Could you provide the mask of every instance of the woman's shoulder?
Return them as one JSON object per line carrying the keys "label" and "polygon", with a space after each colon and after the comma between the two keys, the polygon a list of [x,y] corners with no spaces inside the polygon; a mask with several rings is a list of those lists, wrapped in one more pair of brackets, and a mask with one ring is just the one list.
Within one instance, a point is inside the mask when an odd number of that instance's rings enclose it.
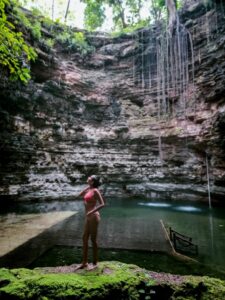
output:
{"label": "woman's shoulder", "polygon": [[95,194],[99,195],[100,194],[101,194],[100,190],[98,188],[94,188],[93,190]]}

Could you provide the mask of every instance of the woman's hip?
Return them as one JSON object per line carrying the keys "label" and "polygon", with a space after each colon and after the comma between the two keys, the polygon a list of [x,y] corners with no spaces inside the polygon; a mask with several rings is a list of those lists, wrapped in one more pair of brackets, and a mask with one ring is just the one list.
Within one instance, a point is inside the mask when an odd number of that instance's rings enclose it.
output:
{"label": "woman's hip", "polygon": [[86,221],[89,222],[98,222],[96,223],[100,222],[100,218],[101,220],[99,212],[96,212],[91,214],[87,216],[86,217]]}

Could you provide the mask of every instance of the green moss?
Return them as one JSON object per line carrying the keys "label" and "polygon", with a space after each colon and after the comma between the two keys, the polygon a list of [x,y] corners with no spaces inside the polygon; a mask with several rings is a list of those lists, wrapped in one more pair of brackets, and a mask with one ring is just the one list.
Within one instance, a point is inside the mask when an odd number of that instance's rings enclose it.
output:
{"label": "green moss", "polygon": [[184,300],[196,300],[194,299],[211,300],[209,299],[218,300],[225,299],[225,288],[224,281],[220,280],[221,279],[212,278],[204,276],[203,277],[193,276],[187,276],[185,282],[181,285],[177,287],[176,288],[176,292],[175,290],[174,295],[175,299]]}
{"label": "green moss", "polygon": [[13,273],[10,270],[3,268],[1,269],[0,270],[0,282],[2,287],[3,283],[4,282],[8,282],[8,283],[15,279],[15,277]]}
{"label": "green moss", "polygon": [[60,273],[56,273],[56,268],[47,268],[31,270],[27,269],[13,269],[15,270],[0,269],[0,299],[37,299],[41,300],[56,299],[80,299],[84,300],[91,299],[134,299],[151,299],[151,295],[154,294],[154,299],[163,299],[164,295],[170,295],[170,299],[188,300],[201,299],[205,300],[214,299],[225,299],[225,282],[219,279],[207,277],[193,276],[180,276],[180,280],[176,281],[168,279],[163,281],[161,280],[162,274],[158,273],[158,280],[153,279],[151,273],[134,265],[130,265],[118,262],[102,262],[97,269],[91,271],[81,270],[75,273]]}
{"label": "green moss", "polygon": [[[40,299],[44,296],[50,299],[55,299],[68,298],[73,296],[77,299],[93,299],[101,296],[102,299],[109,298],[113,295],[121,292],[125,295],[125,299],[129,295],[130,299],[137,299],[138,295],[137,290],[137,286],[146,278],[143,272],[139,271],[137,266],[128,265],[120,263],[101,263],[98,269],[91,272],[83,271],[79,273],[55,274],[49,273],[45,274],[40,269],[36,270],[17,269],[9,271],[4,271],[7,276],[11,276],[13,280],[8,281],[8,284],[0,289],[0,297],[9,296],[18,299]],[[110,273],[104,273],[105,268],[110,269]]]}
{"label": "green moss", "polygon": [[[119,261],[128,264],[133,264],[137,265],[142,268],[157,272],[161,272],[184,275],[194,275],[216,277],[216,278],[225,279],[225,273],[209,267],[209,266],[199,263],[193,260],[186,259],[182,256],[174,255],[170,255],[166,253],[162,252],[136,251],[128,250],[111,249],[107,249],[99,248],[99,255],[102,261]],[[40,267],[46,267],[48,266],[55,267],[57,262],[58,265],[62,264],[70,265],[74,263],[79,263],[82,259],[82,248],[77,247],[61,246],[56,246],[48,250],[44,255],[40,257],[30,266],[31,268]],[[112,210],[111,215],[114,213]]]}

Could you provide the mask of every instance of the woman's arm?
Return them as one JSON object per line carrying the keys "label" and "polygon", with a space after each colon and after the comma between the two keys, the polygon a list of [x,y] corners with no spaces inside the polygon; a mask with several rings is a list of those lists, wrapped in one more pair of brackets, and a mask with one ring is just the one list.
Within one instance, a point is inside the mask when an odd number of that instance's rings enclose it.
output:
{"label": "woman's arm", "polygon": [[83,197],[87,191],[88,191],[89,187],[87,187],[77,195],[76,194],[75,198]]}
{"label": "woman's arm", "polygon": [[87,213],[87,216],[99,210],[105,206],[105,204],[102,196],[98,189],[95,189],[95,194],[97,197],[100,204],[98,205],[92,210]]}

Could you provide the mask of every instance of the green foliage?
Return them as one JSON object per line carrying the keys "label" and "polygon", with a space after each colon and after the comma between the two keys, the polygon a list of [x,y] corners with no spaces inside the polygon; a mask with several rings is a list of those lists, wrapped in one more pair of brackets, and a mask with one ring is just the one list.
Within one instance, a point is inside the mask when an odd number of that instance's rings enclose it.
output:
{"label": "green foliage", "polygon": [[81,32],[75,32],[71,30],[68,29],[66,32],[66,28],[61,34],[57,35],[56,39],[65,46],[67,51],[72,51],[76,50],[81,53],[82,56],[84,56],[89,53],[93,51],[94,49],[93,47],[89,45],[85,38],[84,34]]}
{"label": "green foliage", "polygon": [[74,38],[77,43],[81,45],[85,43],[86,41],[85,42],[85,37],[83,33],[81,32],[75,32],[74,34]]}
{"label": "green foliage", "polygon": [[129,23],[130,21],[133,25],[133,23],[138,22],[141,20],[140,11],[144,1],[136,0],[130,0],[129,3],[129,8],[131,13],[131,17]]}
{"label": "green foliage", "polygon": [[121,30],[112,32],[112,37],[117,37],[123,35],[123,34],[127,34],[132,33],[139,29],[144,27],[149,26],[149,21],[150,23],[149,19],[144,19],[146,20],[141,20],[137,23],[133,25],[130,25],[125,28]]}
{"label": "green foliage", "polygon": [[[92,0],[82,0],[86,4],[85,13],[85,25],[88,30],[94,30],[102,25],[104,21],[106,6],[111,7],[113,13],[114,29],[123,32],[127,28],[129,28],[127,32],[131,30],[136,27],[139,28],[139,24],[146,21],[146,20],[154,22],[162,19],[166,19],[167,13],[166,4],[166,0],[153,0],[149,2],[145,0],[128,0],[124,1],[118,0],[100,0],[96,1]],[[149,11],[148,15],[145,19],[141,18],[141,9],[145,6]],[[174,0],[176,3],[177,9],[181,7],[182,0]]]}
{"label": "green foliage", "polygon": [[162,15],[164,15],[166,11],[166,7],[165,0],[152,0],[152,4],[151,6],[150,13],[154,21],[160,20],[162,17]]}
{"label": "green foliage", "polygon": [[94,30],[102,25],[104,21],[105,17],[105,11],[107,6],[112,8],[113,15],[114,27],[121,30],[125,28],[129,25],[134,25],[141,20],[140,15],[140,11],[143,5],[146,0],[128,0],[124,1],[118,0],[97,0],[99,1],[91,0],[82,0],[86,4],[85,13],[84,11],[85,19],[85,25],[88,30]]}
{"label": "green foliage", "polygon": [[82,55],[85,55],[94,50],[87,42],[83,33],[81,32],[75,32],[72,36],[72,37],[71,41]]}
{"label": "green foliage", "polygon": [[63,44],[69,44],[70,42],[70,33],[65,31],[63,32],[56,37],[56,40],[62,43]]}
{"label": "green foliage", "polygon": [[19,80],[25,83],[27,83],[30,78],[30,71],[27,63],[31,60],[35,60],[36,54],[32,47],[28,46],[24,40],[21,32],[16,32],[15,27],[12,23],[8,21],[5,13],[5,9],[6,5],[10,5],[8,0],[0,0],[0,33],[1,31],[0,40],[0,65],[4,66],[5,69],[9,71],[10,79],[15,80]]}
{"label": "green foliage", "polygon": [[40,22],[37,21],[36,20],[31,28],[31,30],[33,37],[37,40],[39,40],[41,37],[41,26]]}
{"label": "green foliage", "polygon": [[36,17],[40,17],[42,14],[40,10],[36,8],[32,8],[31,12],[32,10],[32,15]]}
{"label": "green foliage", "polygon": [[[113,15],[114,26],[114,30],[122,30],[127,27],[133,26],[139,23],[143,18],[143,7],[145,11],[144,19],[149,19],[153,22],[163,18],[165,19],[167,14],[166,4],[165,0],[101,0],[79,0],[85,4],[84,17],[85,28],[89,30],[95,30],[101,27],[105,21],[107,9],[110,7]],[[33,4],[40,9],[39,11],[36,7],[33,11],[34,16],[42,14],[49,18],[49,26],[50,24],[50,18],[55,20],[56,18],[65,24],[66,22],[72,26],[74,26],[74,20],[77,20],[76,12],[70,8],[72,1],[55,0],[50,2],[42,0],[19,0],[20,4],[30,9]],[[181,7],[185,0],[174,0],[176,4],[177,10]],[[203,1],[212,3],[212,0],[203,0]],[[66,2],[71,4],[66,7]],[[37,37],[37,34],[33,35]]]}
{"label": "green foliage", "polygon": [[[41,37],[41,25],[37,18],[33,18],[36,17],[32,15],[32,20],[29,19],[25,14],[20,7],[16,6],[15,6],[13,10],[15,18],[17,19],[17,23],[22,25],[27,29],[29,29],[34,39],[39,40]],[[37,11],[34,12],[37,13]]]}
{"label": "green foliage", "polygon": [[176,2],[176,6],[179,11],[180,7],[181,9],[184,3],[184,1],[182,0],[177,0]]}
{"label": "green foliage", "polygon": [[43,19],[42,17],[42,22],[43,26],[47,28],[48,29],[52,29],[53,26],[57,23],[59,22],[55,21],[55,23],[53,20],[48,17],[44,17]]}
{"label": "green foliage", "polygon": [[52,48],[53,47],[55,43],[54,39],[52,39],[48,38],[50,39],[45,39],[44,42],[47,47]]}
{"label": "green foliage", "polygon": [[[165,0],[152,0],[150,8],[150,17],[152,22],[161,21],[166,22],[168,19],[168,12],[166,2]],[[184,1],[184,0],[174,0],[175,5],[177,10],[178,10],[183,7]]]}
{"label": "green foliage", "polygon": [[94,30],[101,26],[103,24],[105,17],[105,10],[103,6],[101,1],[89,0],[85,0],[86,6],[84,14],[85,27],[89,30]]}
{"label": "green foliage", "polygon": [[55,40],[51,38],[42,38],[40,41],[41,48],[43,48],[45,52],[46,52],[50,53],[55,44]]}

